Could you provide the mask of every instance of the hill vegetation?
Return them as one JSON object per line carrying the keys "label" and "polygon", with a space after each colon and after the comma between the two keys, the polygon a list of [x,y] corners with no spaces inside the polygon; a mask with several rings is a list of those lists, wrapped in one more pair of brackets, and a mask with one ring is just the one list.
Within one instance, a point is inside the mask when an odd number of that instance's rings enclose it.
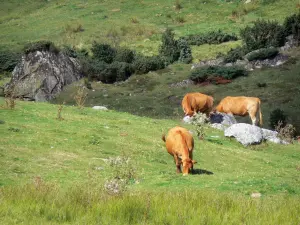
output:
{"label": "hill vegetation", "polygon": [[[1,2],[0,15],[0,87],[9,80],[11,72],[22,49],[29,52],[36,47],[32,42],[47,43],[48,49],[88,57],[86,63],[92,63],[86,76],[98,81],[82,80],[66,87],[51,103],[55,104],[17,101],[14,109],[6,109],[4,98],[0,97],[0,212],[1,224],[241,224],[298,224],[300,211],[299,162],[300,158],[299,143],[288,145],[277,145],[266,142],[256,146],[244,147],[232,139],[224,138],[223,132],[204,126],[204,140],[195,139],[194,157],[197,161],[195,173],[185,177],[176,173],[173,160],[166,150],[161,135],[176,125],[181,125],[196,133],[195,126],[181,123],[183,115],[180,102],[186,92],[201,92],[214,96],[216,105],[224,96],[235,95],[255,96],[261,99],[265,127],[275,127],[274,112],[281,115],[287,123],[292,123],[300,132],[300,89],[299,81],[300,61],[299,48],[292,49],[285,53],[289,56],[288,62],[276,68],[261,69],[246,73],[214,68],[213,73],[217,72],[228,78],[236,77],[234,81],[225,85],[195,85],[183,81],[191,77],[191,62],[213,58],[230,52],[226,59],[229,63],[240,57],[246,50],[239,39],[254,27],[252,23],[258,19],[276,20],[280,23],[270,22],[279,35],[294,35],[299,38],[300,17],[291,16],[288,20],[284,18],[299,10],[300,0],[256,0],[246,5],[243,1],[211,0],[181,1],[175,0],[156,1],[111,0],[53,0],[49,1],[33,0],[9,0]],[[262,43],[262,53],[251,55],[254,59],[277,54],[278,49],[270,49]],[[78,108],[74,96],[82,91],[81,86],[86,86],[87,99]],[[161,45],[164,40],[176,43],[175,49],[164,49]],[[174,29],[174,39],[162,39],[168,28]],[[95,105],[108,106],[109,111],[97,111],[90,108]],[[170,65],[163,59],[163,65],[159,54],[176,62]],[[103,78],[97,77],[104,67],[108,75]],[[250,122],[248,117],[237,119],[242,122]],[[132,51],[136,51],[138,57],[134,59]],[[283,22],[285,30],[278,28]],[[117,73],[117,69],[122,68],[123,73]],[[105,65],[99,58],[106,60]],[[250,43],[254,40],[245,38]]]}
{"label": "hill vegetation", "polygon": [[[160,135],[180,122],[176,120],[161,120],[135,116],[129,114],[112,111],[97,111],[92,109],[64,106],[61,112],[62,119],[57,119],[58,106],[50,104],[18,101],[14,110],[1,109],[0,114],[1,122],[0,169],[1,197],[0,212],[3,223],[8,224],[18,221],[26,224],[39,223],[80,223],[87,220],[90,225],[102,221],[113,221],[118,224],[139,224],[141,219],[146,224],[152,224],[158,221],[166,221],[172,224],[181,224],[181,218],[175,215],[178,206],[183,204],[182,215],[192,225],[204,220],[211,224],[225,223],[234,224],[238,221],[256,222],[262,224],[268,221],[274,222],[283,221],[290,223],[297,221],[300,209],[298,204],[300,191],[298,178],[300,153],[298,144],[285,146],[268,143],[257,146],[245,148],[233,140],[225,138],[221,132],[206,127],[203,141],[196,139],[194,157],[198,162],[195,167],[196,174],[185,177],[175,173],[175,166],[172,158],[167,152]],[[128,181],[123,189],[114,196],[105,184],[117,176]],[[249,199],[249,195],[256,192],[262,194],[262,199]],[[183,125],[191,130],[195,133],[194,127]],[[198,217],[199,212],[203,217]],[[2,98],[0,104],[4,103]],[[258,220],[256,214],[260,215]]]}

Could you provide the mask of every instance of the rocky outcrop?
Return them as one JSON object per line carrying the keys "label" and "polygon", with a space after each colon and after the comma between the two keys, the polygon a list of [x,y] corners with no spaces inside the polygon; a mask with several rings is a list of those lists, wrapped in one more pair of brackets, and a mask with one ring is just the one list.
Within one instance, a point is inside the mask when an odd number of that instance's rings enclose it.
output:
{"label": "rocky outcrop", "polygon": [[270,130],[258,127],[253,125],[242,123],[237,123],[225,129],[224,134],[227,137],[235,137],[237,141],[244,145],[245,146],[262,143],[260,142],[265,141],[269,141],[278,144],[288,144],[286,141],[282,140],[278,137],[278,133],[275,131]]}
{"label": "rocky outcrop", "polygon": [[62,90],[64,86],[76,81],[81,78],[81,67],[79,63],[76,59],[69,57],[61,52],[57,53],[48,51],[35,51],[22,56],[21,62],[17,65],[13,71],[11,80],[5,87],[5,92],[12,90],[14,90],[14,96],[28,100],[43,101],[47,101],[51,99]]}
{"label": "rocky outcrop", "polygon": [[245,146],[262,143],[263,137],[263,133],[261,129],[261,128],[258,127],[253,125],[243,123],[239,123],[237,124],[233,124],[233,125],[226,129],[225,128],[224,135],[227,137],[235,137],[237,141],[244,145]]}

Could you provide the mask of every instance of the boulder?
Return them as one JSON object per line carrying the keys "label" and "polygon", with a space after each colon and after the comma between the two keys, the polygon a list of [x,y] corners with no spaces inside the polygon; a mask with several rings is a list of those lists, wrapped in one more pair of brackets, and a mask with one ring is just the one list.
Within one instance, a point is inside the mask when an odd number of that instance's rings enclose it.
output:
{"label": "boulder", "polygon": [[224,113],[212,113],[210,116],[210,126],[217,129],[222,130],[224,130],[228,127],[232,125],[237,123],[237,122],[233,115],[228,114]]}
{"label": "boulder", "polygon": [[226,129],[225,128],[224,135],[227,137],[235,137],[237,141],[246,146],[254,144],[258,144],[262,142],[263,138],[263,133],[261,128],[253,125],[242,123],[237,123],[239,124],[234,124]]}
{"label": "boulder", "polygon": [[92,108],[96,110],[104,110],[104,111],[108,110],[107,107],[103,106],[93,106]]}
{"label": "boulder", "polygon": [[277,136],[278,134],[278,132],[262,128],[262,131],[264,140],[265,140],[278,144],[287,144],[289,143],[281,139]]}
{"label": "boulder", "polygon": [[81,66],[77,60],[68,56],[61,52],[41,51],[34,51],[36,52],[31,52],[22,56],[21,62],[16,66],[12,73],[12,79],[5,87],[5,91],[14,90],[14,95],[17,97],[29,100],[42,101],[47,101],[51,99],[62,90],[64,86],[76,81],[81,78]]}

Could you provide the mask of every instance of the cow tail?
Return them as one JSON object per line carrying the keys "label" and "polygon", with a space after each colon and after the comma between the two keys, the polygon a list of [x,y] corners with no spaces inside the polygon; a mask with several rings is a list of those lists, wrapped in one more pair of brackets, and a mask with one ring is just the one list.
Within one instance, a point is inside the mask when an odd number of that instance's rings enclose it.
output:
{"label": "cow tail", "polygon": [[162,135],[162,139],[165,143],[166,141],[165,134]]}
{"label": "cow tail", "polygon": [[259,108],[258,106],[259,110],[259,115],[260,125],[262,128],[263,122],[261,110],[261,101],[259,101]]}

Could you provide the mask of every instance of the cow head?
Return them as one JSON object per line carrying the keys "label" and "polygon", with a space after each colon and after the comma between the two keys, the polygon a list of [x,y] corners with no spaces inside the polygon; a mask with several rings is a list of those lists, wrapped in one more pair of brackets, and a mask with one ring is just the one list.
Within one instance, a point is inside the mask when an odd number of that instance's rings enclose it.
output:
{"label": "cow head", "polygon": [[195,160],[188,159],[184,159],[186,160],[183,160],[182,165],[183,163],[183,175],[188,175],[188,173],[190,173],[193,169],[193,165],[197,163]]}

